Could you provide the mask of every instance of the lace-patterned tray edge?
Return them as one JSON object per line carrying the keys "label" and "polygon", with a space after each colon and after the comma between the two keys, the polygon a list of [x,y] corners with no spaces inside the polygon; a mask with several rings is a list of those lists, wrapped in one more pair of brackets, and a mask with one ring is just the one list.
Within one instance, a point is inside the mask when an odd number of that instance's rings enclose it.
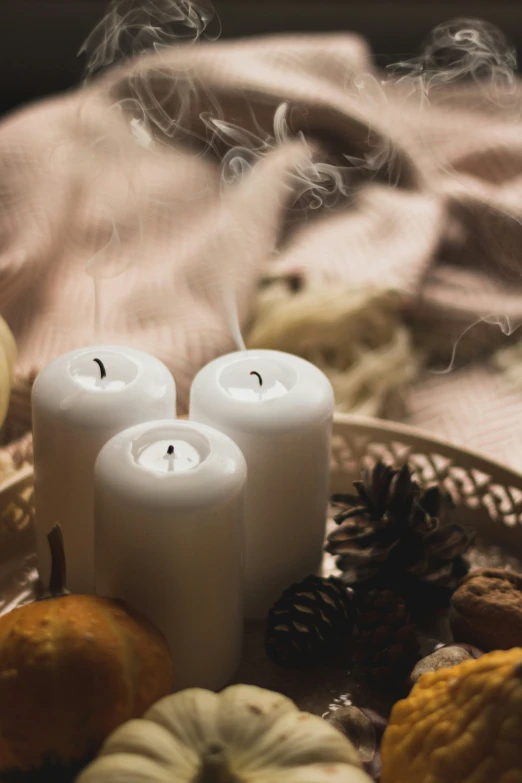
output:
{"label": "lace-patterned tray edge", "polygon": [[[455,515],[461,523],[472,525],[497,544],[508,548],[516,554],[522,557],[522,474],[479,453],[466,449],[411,426],[389,421],[338,413],[334,418],[331,467],[331,489],[333,493],[350,491],[352,481],[360,476],[361,468],[370,467],[379,458],[398,468],[408,460],[419,482],[424,485],[437,483],[451,493],[456,506]],[[6,554],[5,539],[31,527],[34,518],[33,495],[33,467],[29,464],[25,464],[0,485],[0,539],[3,561]]]}
{"label": "lace-patterned tray edge", "polygon": [[474,527],[494,543],[507,548],[518,556],[522,555],[522,474],[479,453],[466,449],[411,426],[382,420],[336,413],[333,431],[331,477],[333,493],[350,491],[351,481],[360,476],[361,468],[372,466],[379,457],[396,468],[409,461],[418,480],[422,485],[439,484],[450,493],[456,505],[454,516],[460,522]]}

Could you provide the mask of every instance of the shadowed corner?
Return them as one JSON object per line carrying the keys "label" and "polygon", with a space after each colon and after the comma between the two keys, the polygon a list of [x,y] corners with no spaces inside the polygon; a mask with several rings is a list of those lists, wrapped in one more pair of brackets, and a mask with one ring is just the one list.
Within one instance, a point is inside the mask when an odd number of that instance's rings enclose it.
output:
{"label": "shadowed corner", "polygon": [[39,768],[26,771],[11,769],[0,771],[0,783],[73,783],[78,775],[87,765],[93,761],[97,754],[97,749],[94,749],[84,756],[82,760],[75,762],[64,763],[55,757],[51,757]]}

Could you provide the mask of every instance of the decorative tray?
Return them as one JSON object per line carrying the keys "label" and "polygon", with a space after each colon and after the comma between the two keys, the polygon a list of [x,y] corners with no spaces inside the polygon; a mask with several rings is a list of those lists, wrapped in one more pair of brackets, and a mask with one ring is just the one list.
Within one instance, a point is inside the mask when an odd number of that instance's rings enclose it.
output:
{"label": "decorative tray", "polygon": [[[454,520],[476,528],[477,538],[469,557],[473,567],[502,567],[522,571],[522,475],[477,453],[463,449],[406,425],[337,413],[334,424],[331,470],[332,493],[346,492],[363,467],[372,465],[378,458],[397,468],[408,461],[422,485],[438,483],[450,492],[456,505]],[[285,693],[303,709],[321,715],[343,704],[364,704],[385,713],[389,710],[390,699],[384,694],[366,692],[360,680],[344,661],[316,669],[284,670],[269,661],[264,651],[264,623],[249,623],[246,629],[243,661],[236,677],[238,682],[251,683]],[[0,615],[32,599],[36,580],[33,525],[32,487],[32,466],[24,460],[16,471],[0,485]],[[450,639],[446,618],[442,615],[426,631],[423,643],[428,653],[436,643]],[[335,573],[334,559],[326,554],[323,566],[325,574]]]}

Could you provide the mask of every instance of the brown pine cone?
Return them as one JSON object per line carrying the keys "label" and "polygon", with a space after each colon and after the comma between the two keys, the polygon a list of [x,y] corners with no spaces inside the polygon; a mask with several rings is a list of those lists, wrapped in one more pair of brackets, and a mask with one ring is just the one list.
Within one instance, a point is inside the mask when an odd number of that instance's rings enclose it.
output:
{"label": "brown pine cone", "polygon": [[285,591],[270,611],[265,638],[265,647],[269,658],[280,666],[293,667],[314,665],[342,650],[345,642],[351,638],[354,626],[355,613],[351,591],[339,580],[333,577],[326,578],[310,575],[302,581],[291,586]]}
{"label": "brown pine cone", "polygon": [[354,655],[355,660],[365,672],[369,680],[381,682],[405,680],[420,657],[415,624],[411,620],[404,601],[400,595],[390,590],[382,590],[374,589],[360,599],[357,611],[356,623],[359,633]]}
{"label": "brown pine cone", "polygon": [[342,580],[352,588],[366,590],[379,587],[399,589],[412,611],[420,608],[420,613],[425,614],[426,605],[446,607],[455,588],[468,569],[468,564],[464,556],[473,538],[472,533],[459,525],[449,522],[449,513],[453,503],[450,496],[436,485],[423,490],[415,480],[410,467],[406,464],[398,472],[378,461],[373,469],[364,471],[361,481],[354,482],[356,494],[334,495],[332,500],[341,510],[334,518],[338,526],[328,536],[326,551],[336,556],[336,564],[342,572]]}

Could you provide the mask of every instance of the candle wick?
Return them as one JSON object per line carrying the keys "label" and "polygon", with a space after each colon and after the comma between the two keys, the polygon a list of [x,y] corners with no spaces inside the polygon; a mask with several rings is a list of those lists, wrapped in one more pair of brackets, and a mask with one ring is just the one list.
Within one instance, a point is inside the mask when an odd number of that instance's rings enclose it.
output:
{"label": "candle wick", "polygon": [[101,377],[102,379],[106,377],[106,371],[105,367],[103,363],[100,359],[94,357],[93,361],[99,365]]}
{"label": "candle wick", "polygon": [[250,375],[256,375],[259,381],[259,385],[261,386],[263,385],[263,381],[261,376],[257,371],[254,371],[250,372]]}
{"label": "candle wick", "polygon": [[173,455],[174,453],[174,446],[170,444],[167,450],[167,454],[169,455]]}

